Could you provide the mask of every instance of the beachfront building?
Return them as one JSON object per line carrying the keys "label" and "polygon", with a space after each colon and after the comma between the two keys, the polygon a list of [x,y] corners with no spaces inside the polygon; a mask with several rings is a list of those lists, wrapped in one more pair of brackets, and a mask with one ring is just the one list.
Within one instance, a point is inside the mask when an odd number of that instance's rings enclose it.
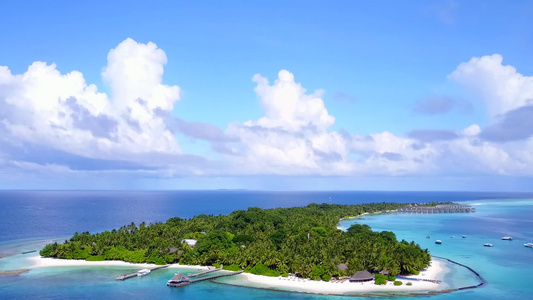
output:
{"label": "beachfront building", "polygon": [[359,271],[349,277],[349,281],[352,282],[363,282],[370,281],[374,280],[374,275],[369,272],[365,270],[363,271]]}
{"label": "beachfront building", "polygon": [[342,263],[338,265],[338,269],[344,271],[345,271],[349,268],[348,267],[346,264]]}

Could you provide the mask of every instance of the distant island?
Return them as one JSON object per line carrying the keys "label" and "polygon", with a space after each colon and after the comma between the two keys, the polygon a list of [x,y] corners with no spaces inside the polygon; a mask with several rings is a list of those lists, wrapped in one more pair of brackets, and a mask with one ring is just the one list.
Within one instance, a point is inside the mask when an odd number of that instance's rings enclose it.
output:
{"label": "distant island", "polygon": [[288,277],[290,273],[300,277],[328,281],[333,277],[341,278],[363,270],[372,272],[387,271],[389,275],[408,274],[418,274],[418,270],[429,267],[431,259],[429,252],[413,242],[398,241],[392,231],[373,232],[368,225],[355,224],[346,231],[337,229],[338,220],[370,213],[395,210],[407,206],[403,204],[384,202],[358,205],[310,204],[305,207],[262,209],[255,207],[235,211],[228,215],[199,215],[190,219],[172,218],[163,223],[148,224],[142,223],[138,226],[133,223],[116,230],[93,234],[88,232],[76,233],[62,244],[55,243],[46,245],[40,252],[40,256],[47,257],[93,261],[118,260],[135,263],[147,263],[164,264],[177,263],[189,265],[223,265],[226,270],[244,270],[251,274]]}

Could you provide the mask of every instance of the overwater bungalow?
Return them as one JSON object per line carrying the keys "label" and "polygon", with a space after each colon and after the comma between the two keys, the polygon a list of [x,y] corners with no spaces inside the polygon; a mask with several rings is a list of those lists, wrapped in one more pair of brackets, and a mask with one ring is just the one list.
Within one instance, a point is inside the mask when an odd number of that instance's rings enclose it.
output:
{"label": "overwater bungalow", "polygon": [[176,274],[175,276],[170,279],[167,283],[167,286],[177,287],[186,285],[190,284],[190,280],[188,276],[181,274]]}
{"label": "overwater bungalow", "polygon": [[369,272],[365,270],[363,271],[358,271],[354,274],[349,277],[349,281],[352,282],[364,282],[374,280],[374,275]]}
{"label": "overwater bungalow", "polygon": [[469,205],[460,204],[444,205],[438,205],[434,207],[424,206],[419,206],[415,204],[413,205],[408,205],[404,207],[397,210],[398,212],[403,213],[425,214],[444,213],[468,213],[475,212],[476,208],[472,207]]}

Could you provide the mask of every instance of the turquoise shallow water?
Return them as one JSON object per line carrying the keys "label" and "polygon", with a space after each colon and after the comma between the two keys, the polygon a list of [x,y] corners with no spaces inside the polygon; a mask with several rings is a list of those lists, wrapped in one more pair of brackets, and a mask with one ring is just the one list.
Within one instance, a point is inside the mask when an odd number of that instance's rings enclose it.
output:
{"label": "turquoise shallow water", "polygon": [[[533,242],[533,200],[475,200],[469,202],[476,205],[477,213],[467,214],[411,215],[394,213],[365,216],[364,220],[350,220],[339,223],[340,227],[346,228],[356,222],[368,224],[375,230],[393,230],[399,239],[413,240],[429,250],[434,255],[445,257],[468,265],[480,273],[488,282],[487,286],[482,288],[432,296],[425,296],[417,298],[450,299],[483,298],[488,299],[528,299],[533,292],[533,285],[529,283],[530,270],[533,263],[533,249],[526,248],[522,245],[527,242]],[[165,284],[176,270],[161,270],[140,278],[134,278],[123,282],[113,280],[115,276],[136,270],[122,267],[79,267],[74,268],[51,268],[33,269],[27,273],[15,276],[0,276],[0,299],[148,299],[323,299],[342,299],[343,297],[301,294],[254,289],[221,285],[208,282],[203,282],[182,288],[169,288]],[[36,254],[19,254],[24,251],[39,249],[52,239],[35,237],[22,240],[0,241],[0,254],[17,254],[0,260],[0,270],[9,270],[22,268],[28,265],[27,258]],[[446,279],[451,285],[460,286],[477,284],[476,278],[462,268],[452,268]],[[61,233],[69,229],[63,229],[52,236],[61,240],[66,237]],[[514,241],[502,241],[501,237],[508,235],[513,236]],[[443,240],[443,245],[434,245],[436,239]],[[492,248],[482,247],[487,242],[494,244]],[[466,239],[461,238],[462,234],[467,235]]]}
{"label": "turquoise shallow water", "polygon": [[[533,200],[500,200],[498,201],[476,201],[471,204],[476,204],[477,212],[469,214],[414,215],[394,213],[367,216],[362,220],[352,220],[339,223],[341,227],[346,228],[355,222],[367,224],[375,230],[391,230],[395,232],[398,239],[413,240],[429,250],[432,255],[445,257],[469,266],[481,274],[488,282],[486,287],[468,291],[436,296],[437,299],[462,299],[467,296],[480,297],[487,299],[517,299],[522,298],[529,299],[533,289],[530,280],[531,268],[533,264],[533,249],[527,248],[522,245],[527,242],[533,242]],[[453,272],[448,276],[454,285],[467,284],[473,280],[468,273],[459,275]],[[513,241],[502,241],[501,236],[513,236]],[[492,243],[494,247],[483,247],[483,243]],[[437,239],[442,240],[442,245],[437,245],[433,242]],[[466,234],[466,238],[461,237]]]}

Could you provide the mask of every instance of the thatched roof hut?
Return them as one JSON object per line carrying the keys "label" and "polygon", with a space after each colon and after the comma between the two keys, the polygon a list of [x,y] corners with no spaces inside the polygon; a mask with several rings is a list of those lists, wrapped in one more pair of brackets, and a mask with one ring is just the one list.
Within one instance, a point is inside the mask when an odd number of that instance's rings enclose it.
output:
{"label": "thatched roof hut", "polygon": [[167,283],[167,286],[176,287],[184,286],[190,284],[190,280],[188,276],[181,274],[176,274],[175,276],[170,279]]}
{"label": "thatched roof hut", "polygon": [[359,271],[349,277],[349,281],[352,282],[362,282],[374,280],[374,275],[369,272],[365,270],[363,271]]}
{"label": "thatched roof hut", "polygon": [[389,270],[383,269],[385,270],[380,271],[379,274],[387,276],[389,275]]}
{"label": "thatched roof hut", "polygon": [[185,275],[181,274],[177,274],[171,278],[168,282],[171,283],[177,283],[185,281],[189,281],[189,277]]}

